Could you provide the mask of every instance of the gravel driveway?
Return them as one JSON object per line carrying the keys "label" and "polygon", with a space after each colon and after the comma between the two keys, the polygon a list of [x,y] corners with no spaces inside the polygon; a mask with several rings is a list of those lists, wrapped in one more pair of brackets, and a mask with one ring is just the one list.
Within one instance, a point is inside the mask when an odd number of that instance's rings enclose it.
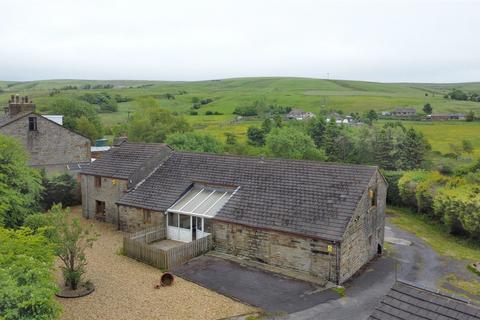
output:
{"label": "gravel driveway", "polygon": [[[75,299],[57,299],[63,307],[62,319],[68,320],[93,319],[114,319],[118,320],[123,319],[217,319],[252,312],[256,309],[177,277],[173,286],[154,290],[153,286],[160,279],[161,271],[149,266],[118,254],[122,241],[122,234],[115,230],[114,226],[110,224],[95,222],[95,228],[101,235],[91,250],[87,251],[88,262],[86,279],[90,279],[96,287],[96,291],[88,296]],[[73,215],[80,217],[80,208],[73,208]],[[81,218],[83,222],[92,222]]]}

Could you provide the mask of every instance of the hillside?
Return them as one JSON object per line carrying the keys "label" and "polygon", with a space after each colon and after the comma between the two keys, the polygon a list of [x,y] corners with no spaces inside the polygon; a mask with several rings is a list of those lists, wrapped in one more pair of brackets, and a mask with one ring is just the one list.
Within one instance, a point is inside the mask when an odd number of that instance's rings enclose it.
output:
{"label": "hillside", "polygon": [[[439,84],[417,83],[382,83],[358,81],[299,78],[239,78],[232,79],[186,82],[115,80],[96,81],[84,80],[52,80],[21,82],[0,81],[0,104],[4,106],[11,94],[21,94],[30,96],[36,102],[39,109],[48,112],[47,107],[50,99],[49,92],[54,89],[60,89],[58,96],[76,96],[89,92],[105,92],[130,97],[132,101],[119,103],[118,113],[104,113],[100,115],[104,125],[109,126],[126,121],[128,114],[136,110],[136,99],[140,97],[154,97],[162,107],[185,115],[195,128],[223,138],[223,132],[230,131],[236,133],[242,139],[248,126],[259,122],[254,119],[232,124],[231,120],[236,117],[231,113],[238,106],[251,104],[258,100],[263,100],[267,103],[275,103],[314,112],[327,111],[341,111],[345,113],[357,112],[362,113],[368,110],[385,111],[400,106],[415,107],[419,113],[426,102],[432,105],[435,113],[460,112],[465,113],[472,110],[480,116],[480,103],[465,101],[455,101],[443,98],[444,94],[454,88],[460,89],[468,92],[473,91],[480,92],[480,82],[472,83]],[[214,99],[214,101],[201,107],[196,116],[189,115],[193,97]],[[480,125],[474,125],[464,128],[462,123],[448,125],[455,132],[455,126],[462,126],[462,132],[468,131],[467,138],[473,139],[480,134]],[[80,89],[87,84],[91,85],[106,84],[113,85],[114,88],[89,90]],[[424,130],[434,144],[440,138],[431,130]],[[205,115],[206,111],[219,112],[223,115]],[[175,99],[167,99],[163,97],[167,93],[175,95]],[[77,86],[75,90],[61,90],[67,86]],[[446,147],[443,140],[440,149],[445,152]]]}

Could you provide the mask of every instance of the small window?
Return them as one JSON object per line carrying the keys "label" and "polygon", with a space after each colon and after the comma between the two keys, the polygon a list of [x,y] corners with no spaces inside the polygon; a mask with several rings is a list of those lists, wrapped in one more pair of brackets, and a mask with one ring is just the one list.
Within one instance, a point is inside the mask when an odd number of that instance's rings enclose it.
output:
{"label": "small window", "polygon": [[212,233],[212,228],[213,230],[212,224],[212,220],[210,219],[204,219],[204,229],[203,231],[207,233]]}
{"label": "small window", "polygon": [[30,117],[28,118],[29,122],[29,131],[37,131],[37,118],[35,117]]}
{"label": "small window", "polygon": [[373,188],[369,190],[369,195],[371,207],[375,207],[377,204],[377,192],[376,188]]}
{"label": "small window", "polygon": [[369,235],[368,238],[368,242],[371,247],[372,244],[372,237],[373,239],[372,235]]}
{"label": "small window", "polygon": [[170,212],[168,214],[168,226],[174,227],[178,227],[178,213],[174,213]]}
{"label": "small window", "polygon": [[105,203],[104,201],[100,201],[96,200],[96,213],[101,215],[105,214]]}
{"label": "small window", "polygon": [[151,223],[151,211],[147,209],[143,209],[143,222],[144,224]]}
{"label": "small window", "polygon": [[101,177],[99,176],[95,176],[94,179],[94,183],[95,187],[101,187],[102,183]]}
{"label": "small window", "polygon": [[189,229],[190,229],[190,217],[191,216],[187,215],[180,214],[180,228]]}

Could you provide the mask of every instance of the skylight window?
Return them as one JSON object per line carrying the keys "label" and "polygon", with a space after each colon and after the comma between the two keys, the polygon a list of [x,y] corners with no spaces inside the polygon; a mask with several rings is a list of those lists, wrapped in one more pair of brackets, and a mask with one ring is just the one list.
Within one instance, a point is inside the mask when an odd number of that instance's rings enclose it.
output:
{"label": "skylight window", "polygon": [[217,188],[209,186],[198,186],[196,185],[181,198],[171,207],[166,211],[177,213],[192,215],[210,218],[214,217],[218,212],[228,201],[235,191],[236,190],[219,187]]}

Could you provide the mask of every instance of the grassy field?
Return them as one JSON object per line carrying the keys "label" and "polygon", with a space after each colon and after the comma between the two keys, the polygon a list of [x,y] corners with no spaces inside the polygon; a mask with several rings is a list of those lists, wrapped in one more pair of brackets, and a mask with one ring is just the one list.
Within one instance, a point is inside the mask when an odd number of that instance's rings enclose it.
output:
{"label": "grassy field", "polygon": [[[443,154],[451,152],[450,144],[459,144],[463,140],[469,140],[473,143],[474,151],[471,157],[480,158],[480,122],[450,121],[437,122],[419,121],[403,121],[403,124],[407,127],[411,127],[423,133],[432,145],[432,150],[441,152]],[[385,121],[379,121],[377,125],[382,125]]]}
{"label": "grassy field", "polygon": [[474,261],[480,261],[480,243],[470,240],[450,235],[444,226],[434,222],[430,219],[421,215],[413,213],[409,210],[390,207],[387,211],[387,215],[390,222],[397,226],[414,234],[426,242],[439,254],[452,257],[456,259]]}
{"label": "grassy field", "polygon": [[[74,80],[54,80],[23,82],[12,82],[0,81],[0,104],[5,105],[10,94],[19,94],[28,95],[33,98],[40,110],[44,110],[51,98],[47,93],[54,88],[59,89],[69,85],[78,86],[79,90],[64,90],[60,95],[75,96],[94,91],[119,94],[133,98],[133,101],[119,104],[119,111],[114,113],[105,113],[100,115],[104,125],[109,126],[127,121],[128,115],[134,113],[137,107],[135,100],[140,97],[154,97],[161,107],[184,115],[195,128],[223,139],[225,132],[234,132],[240,140],[244,139],[247,126],[260,122],[255,120],[231,124],[235,117],[232,113],[237,106],[249,104],[261,99],[268,103],[275,103],[314,112],[327,111],[357,112],[361,113],[373,109],[379,112],[393,109],[399,106],[415,107],[419,113],[426,102],[432,105],[435,113],[462,112],[473,111],[480,116],[480,103],[448,100],[443,98],[444,94],[453,88],[480,92],[480,83],[440,84],[389,83],[299,78],[240,78],[231,79],[190,82],[141,81],[110,80],[106,81]],[[468,124],[464,122],[434,123],[412,122],[408,124],[422,131],[432,143],[434,149],[444,153],[449,151],[449,144],[460,139],[472,140],[477,148],[480,149],[480,127],[478,123]],[[214,99],[212,103],[202,106],[197,117],[188,114],[192,104],[192,97],[207,98]],[[112,84],[114,89],[83,90],[79,89],[86,84]],[[215,116],[205,116],[205,111],[216,111],[224,114]],[[175,94],[175,100],[168,100],[161,97],[166,93]]]}

